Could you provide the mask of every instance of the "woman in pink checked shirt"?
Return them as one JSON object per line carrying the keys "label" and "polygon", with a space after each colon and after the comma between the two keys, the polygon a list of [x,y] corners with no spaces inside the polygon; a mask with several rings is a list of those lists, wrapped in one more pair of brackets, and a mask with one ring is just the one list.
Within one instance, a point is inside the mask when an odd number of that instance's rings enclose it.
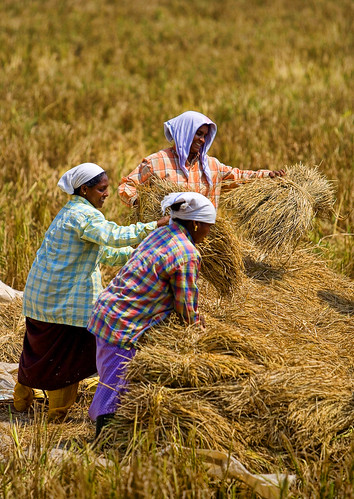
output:
{"label": "woman in pink checked shirt", "polygon": [[193,192],[170,193],[161,204],[164,213],[167,208],[171,208],[170,224],[157,229],[142,242],[108,286],[100,295],[94,307],[87,329],[96,335],[97,355],[96,360],[100,381],[89,411],[90,418],[96,421],[96,439],[104,425],[113,417],[120,402],[120,396],[127,389],[124,375],[126,364],[136,353],[136,344],[146,330],[163,320],[175,310],[187,324],[199,323],[204,327],[203,319],[199,316],[197,281],[201,257],[194,244],[203,241],[210,231],[210,226],[215,223],[216,211],[211,201],[201,194]]}
{"label": "woman in pink checked shirt", "polygon": [[203,114],[193,111],[187,111],[176,117],[164,122],[164,131],[167,141],[173,142],[173,146],[159,151],[150,155],[141,162],[135,170],[121,180],[118,192],[123,202],[131,206],[137,202],[137,185],[149,183],[153,178],[164,179],[205,195],[217,208],[222,188],[229,189],[237,187],[243,182],[253,178],[284,176],[284,170],[241,170],[221,163],[217,158],[206,155],[216,135],[217,129],[216,124]]}

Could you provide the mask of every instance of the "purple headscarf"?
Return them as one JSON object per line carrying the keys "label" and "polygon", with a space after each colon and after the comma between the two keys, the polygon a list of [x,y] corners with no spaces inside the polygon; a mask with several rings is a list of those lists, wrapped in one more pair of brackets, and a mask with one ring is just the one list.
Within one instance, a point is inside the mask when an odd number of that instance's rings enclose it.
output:
{"label": "purple headscarf", "polygon": [[189,174],[188,169],[184,166],[188,157],[193,139],[198,129],[204,125],[209,125],[209,131],[205,138],[205,142],[200,151],[200,158],[203,170],[210,186],[213,186],[210,170],[207,159],[206,154],[214,139],[217,131],[217,127],[215,123],[211,121],[208,117],[198,112],[192,111],[187,111],[176,117],[169,120],[164,123],[164,131],[166,139],[171,142],[173,140],[176,146],[176,151],[179,159],[180,167],[188,179]]}

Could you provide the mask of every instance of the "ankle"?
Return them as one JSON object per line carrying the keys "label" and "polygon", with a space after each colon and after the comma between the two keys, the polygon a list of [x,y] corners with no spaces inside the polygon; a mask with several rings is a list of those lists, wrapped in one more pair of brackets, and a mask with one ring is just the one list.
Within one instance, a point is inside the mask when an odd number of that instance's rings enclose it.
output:
{"label": "ankle", "polygon": [[102,428],[106,427],[114,418],[115,415],[113,413],[109,413],[107,414],[99,415],[96,420],[96,433],[95,438],[98,438],[99,434],[100,435]]}

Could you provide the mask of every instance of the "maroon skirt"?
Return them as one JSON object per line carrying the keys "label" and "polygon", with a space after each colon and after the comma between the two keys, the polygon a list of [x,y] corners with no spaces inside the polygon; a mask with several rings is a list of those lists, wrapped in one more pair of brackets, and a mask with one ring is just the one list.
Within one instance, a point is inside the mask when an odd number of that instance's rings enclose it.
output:
{"label": "maroon skirt", "polygon": [[26,317],[26,329],[22,353],[20,358],[18,376],[19,383],[34,388],[48,390],[54,390],[63,388],[96,373],[96,337],[85,328],[67,325],[42,322]]}

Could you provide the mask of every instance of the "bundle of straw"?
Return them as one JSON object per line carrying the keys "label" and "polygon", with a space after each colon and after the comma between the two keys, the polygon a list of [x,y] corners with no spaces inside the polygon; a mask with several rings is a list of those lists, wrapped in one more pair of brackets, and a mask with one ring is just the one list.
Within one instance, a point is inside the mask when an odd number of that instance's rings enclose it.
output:
{"label": "bundle of straw", "polygon": [[232,214],[232,218],[236,226],[241,228],[250,238],[266,252],[274,252],[280,249],[291,250],[311,229],[314,216],[324,216],[333,212],[334,197],[332,185],[320,174],[316,168],[310,169],[302,164],[293,166],[288,169],[285,177],[272,179],[256,179],[245,184],[222,195],[220,205],[223,209]]}
{"label": "bundle of straw", "polygon": [[[239,284],[242,278],[243,261],[239,242],[234,232],[233,225],[226,219],[218,218],[215,225],[211,229],[209,236],[204,242],[197,246],[202,256],[201,275],[213,285],[218,291],[221,296],[232,294]],[[187,191],[190,189],[174,183],[156,178],[150,184],[138,186],[138,204],[132,216],[132,221],[147,222],[161,218],[162,213],[160,204],[164,196],[172,192]]]}
{"label": "bundle of straw", "polygon": [[237,417],[240,424],[246,423],[248,430],[246,439],[253,446],[263,445],[275,451],[281,447],[280,432],[285,434],[295,449],[302,453],[312,450],[322,443],[329,443],[334,435],[347,431],[354,424],[354,404],[351,387],[348,383],[348,378],[338,375],[333,375],[323,362],[316,365],[293,367],[285,367],[277,370],[261,372],[238,384],[227,383],[216,388],[208,398],[209,402],[215,403],[220,413],[230,419]]}
{"label": "bundle of straw", "polygon": [[25,325],[24,318],[22,314],[22,299],[18,298],[8,303],[0,304],[0,362],[15,363],[19,362],[20,355],[22,350],[23,339],[25,331]]}
{"label": "bundle of straw", "polygon": [[145,223],[157,220],[162,217],[161,202],[166,195],[175,192],[185,192],[189,191],[188,187],[172,182],[166,180],[153,177],[149,183],[138,185],[137,188],[138,201],[134,208],[133,213],[131,217],[133,222],[139,221]]}
{"label": "bundle of straw", "polygon": [[310,168],[300,163],[286,168],[286,176],[297,185],[305,189],[311,197],[312,199],[314,215],[320,218],[325,218],[333,214],[333,208],[335,200],[334,186],[324,175],[320,173],[317,166]]}
{"label": "bundle of straw", "polygon": [[[156,423],[155,431],[161,445],[173,435],[186,445],[194,432],[200,445],[232,452],[253,471],[273,471],[280,452],[283,461],[290,469],[293,465],[293,455],[303,456],[315,466],[323,445],[333,457],[333,467],[349,454],[348,437],[354,424],[354,410],[352,393],[354,364],[353,283],[344,277],[336,274],[307,249],[296,249],[275,279],[272,268],[270,275],[253,273],[244,278],[236,296],[217,299],[214,295],[202,296],[201,306],[207,325],[205,332],[196,326],[185,328],[172,319],[150,329],[137,354],[127,367],[131,391],[127,393],[118,412],[117,447],[124,445],[123,438],[133,438],[136,419],[143,434],[152,430],[151,423]],[[257,250],[252,252],[252,258],[257,259]],[[205,288],[201,285],[201,296]]]}
{"label": "bundle of straw", "polygon": [[219,450],[227,448],[231,445],[233,449],[238,449],[238,456],[244,456],[245,443],[242,428],[238,423],[229,421],[219,413],[216,407],[192,391],[173,389],[157,385],[131,383],[129,393],[123,397],[121,408],[116,415],[115,425],[117,430],[116,437],[116,443],[118,447],[126,447],[133,434],[134,424],[137,418],[141,432],[148,431],[151,424],[156,440],[159,444],[176,439],[182,443],[188,444],[189,439],[193,440],[195,445],[199,447]]}
{"label": "bundle of straw", "polygon": [[202,257],[201,270],[201,275],[215,287],[221,296],[232,296],[240,284],[242,279],[243,261],[240,243],[234,232],[232,224],[227,219],[219,217],[211,228],[209,236],[198,247]]}
{"label": "bundle of straw", "polygon": [[129,379],[136,381],[144,381],[147,379],[151,382],[174,388],[179,387],[198,387],[236,378],[241,375],[248,374],[255,371],[255,366],[246,358],[236,360],[233,356],[216,353],[202,352],[193,353],[189,352],[184,354],[178,353],[171,349],[158,346],[151,347],[145,346],[134,358],[129,367]]}

